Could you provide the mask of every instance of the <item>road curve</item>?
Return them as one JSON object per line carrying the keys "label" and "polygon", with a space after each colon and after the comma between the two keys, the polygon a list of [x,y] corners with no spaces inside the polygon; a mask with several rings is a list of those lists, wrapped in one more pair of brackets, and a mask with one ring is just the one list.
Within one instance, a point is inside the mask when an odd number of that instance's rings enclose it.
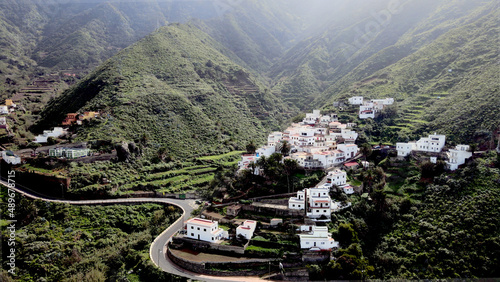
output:
{"label": "road curve", "polygon": [[28,188],[16,183],[16,187],[9,187],[8,182],[2,177],[0,183],[12,190],[17,192],[28,198],[57,203],[64,203],[74,205],[99,205],[122,204],[130,204],[151,203],[175,205],[181,209],[184,214],[180,217],[156,238],[155,238],[150,247],[150,257],[154,264],[161,268],[164,271],[179,276],[200,281],[214,282],[221,281],[262,281],[262,279],[255,277],[246,277],[232,276],[224,277],[204,275],[192,272],[181,268],[172,262],[165,256],[166,252],[166,244],[175,233],[182,227],[184,223],[190,216],[196,205],[194,200],[184,200],[165,198],[126,198],[112,199],[90,200],[67,200],[53,199],[45,197],[33,192]]}

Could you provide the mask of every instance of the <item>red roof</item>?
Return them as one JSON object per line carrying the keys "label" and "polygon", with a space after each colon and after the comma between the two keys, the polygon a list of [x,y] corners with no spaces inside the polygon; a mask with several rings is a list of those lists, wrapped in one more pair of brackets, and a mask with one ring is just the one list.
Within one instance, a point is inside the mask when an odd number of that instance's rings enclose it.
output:
{"label": "red roof", "polygon": [[356,162],[348,162],[350,163],[345,163],[344,166],[349,167],[354,166],[359,164]]}

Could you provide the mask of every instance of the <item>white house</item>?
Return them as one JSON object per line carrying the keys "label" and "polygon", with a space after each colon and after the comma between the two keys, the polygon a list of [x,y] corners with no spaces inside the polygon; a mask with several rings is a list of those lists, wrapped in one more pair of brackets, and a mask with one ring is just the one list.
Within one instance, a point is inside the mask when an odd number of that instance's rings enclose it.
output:
{"label": "white house", "polygon": [[331,183],[330,187],[331,186],[333,185],[340,186],[344,185],[347,183],[346,180],[347,179],[346,175],[347,175],[345,171],[338,169],[329,172],[327,176],[327,183]]}
{"label": "white house", "polygon": [[249,167],[250,163],[254,162],[255,163],[258,158],[257,158],[256,154],[243,154],[242,156],[242,160],[238,162],[238,166],[240,170],[246,169]]}
{"label": "white house", "polygon": [[291,197],[289,200],[289,206],[288,204],[289,209],[298,210],[304,210],[305,208],[305,191],[303,190],[297,192],[297,196],[295,197]]}
{"label": "white house", "polygon": [[409,155],[413,150],[416,150],[417,146],[418,145],[414,142],[409,142],[411,143],[396,143],[397,156],[400,157],[405,157]]}
{"label": "white house", "polygon": [[281,141],[283,137],[283,133],[281,132],[272,132],[272,133],[268,135],[268,141],[267,145],[270,146],[276,146]]}
{"label": "white house", "polygon": [[455,149],[450,149],[447,153],[448,160],[446,162],[447,165],[450,170],[455,170],[459,167],[457,166],[464,164],[466,159],[470,158],[472,156],[472,152],[470,152],[470,148],[469,145],[457,145]]}
{"label": "white house", "polygon": [[348,143],[354,143],[356,140],[358,136],[358,133],[352,130],[348,129],[342,129],[341,132],[341,136],[347,144]]}
{"label": "white house", "polygon": [[263,156],[268,157],[272,155],[272,154],[276,152],[276,147],[274,146],[265,146],[258,148],[256,151],[256,157],[257,159]]}
{"label": "white house", "polygon": [[371,102],[375,104],[382,105],[392,105],[394,102],[394,98],[387,98],[383,99],[372,99]]}
{"label": "white house", "polygon": [[320,110],[313,110],[313,113],[307,113],[305,118],[304,118],[302,123],[308,125],[316,125],[321,117]]}
{"label": "white house", "polygon": [[0,114],[9,114],[8,106],[4,105],[1,105],[0,108]]}
{"label": "white house", "polygon": [[337,149],[345,153],[345,158],[352,158],[358,153],[359,149],[357,145],[355,144],[338,144],[337,147]]}
{"label": "white house", "polygon": [[289,198],[289,209],[302,210],[306,210],[306,215],[312,219],[317,220],[323,218],[327,220],[331,219],[331,207],[332,209],[331,200],[329,193],[330,188],[326,187],[327,188],[308,188],[297,192],[297,196]]}
{"label": "white house", "polygon": [[341,186],[341,189],[345,192],[343,193],[350,195],[348,194],[353,194],[354,192],[354,188],[350,185],[346,185],[348,184]]}
{"label": "white house", "polygon": [[372,103],[366,103],[362,105],[361,104],[359,111],[359,117],[360,119],[375,118],[375,113],[374,104]]}
{"label": "white house", "polygon": [[441,151],[445,144],[446,136],[444,135],[439,135],[433,134],[435,135],[429,135],[428,137],[424,137],[417,141],[416,147],[417,146],[416,150],[420,151],[433,152],[441,152]]}
{"label": "white house", "polygon": [[227,232],[222,229],[218,228],[218,222],[206,219],[197,218],[193,218],[188,220],[186,224],[186,231],[187,233],[185,237],[199,240],[213,243],[217,241],[222,239],[227,238]]}
{"label": "white house", "polygon": [[352,97],[348,99],[349,103],[349,104],[354,105],[362,105],[363,103],[363,97],[361,96],[354,96],[356,97]]}
{"label": "white house", "polygon": [[251,239],[256,228],[256,226],[257,222],[252,220],[246,220],[243,224],[237,227],[236,232],[236,236],[242,235],[245,239],[249,240]]}
{"label": "white house", "polygon": [[339,243],[334,240],[328,232],[328,227],[324,226],[313,226],[312,231],[307,234],[299,234],[300,241],[300,245],[301,249],[308,249],[317,248],[321,250],[330,250],[333,248],[338,248]]}
{"label": "white house", "polygon": [[88,156],[90,152],[90,149],[84,148],[53,148],[49,149],[49,156],[54,157],[65,157],[69,159],[74,159],[76,158]]}
{"label": "white house", "polygon": [[21,164],[21,158],[13,153],[12,151],[7,150],[1,152],[1,155],[3,159],[6,163],[14,165]]}
{"label": "white house", "polygon": [[34,142],[37,143],[46,143],[48,138],[51,137],[56,138],[61,136],[65,134],[65,132],[63,128],[61,127],[54,127],[54,129],[52,130],[45,130],[44,129],[43,134],[36,136]]}

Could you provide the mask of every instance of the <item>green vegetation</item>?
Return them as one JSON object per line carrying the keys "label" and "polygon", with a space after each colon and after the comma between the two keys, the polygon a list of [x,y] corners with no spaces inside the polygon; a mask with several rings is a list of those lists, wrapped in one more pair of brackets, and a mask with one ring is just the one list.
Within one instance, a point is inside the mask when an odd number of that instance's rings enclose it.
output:
{"label": "green vegetation", "polygon": [[172,156],[188,156],[230,151],[253,139],[262,142],[268,130],[277,129],[288,115],[283,103],[243,68],[235,64],[221,53],[224,47],[191,25],[171,25],[161,29],[128,48],[122,51],[73,88],[51,102],[42,114],[42,119],[36,128],[42,128],[59,123],[66,112],[72,112],[80,110],[101,110],[107,113],[105,120],[97,120],[86,127],[81,128],[77,135],[93,140],[136,140],[147,134],[151,143],[167,147]]}
{"label": "green vegetation", "polygon": [[[365,191],[369,191],[369,197],[351,197],[353,204],[351,208],[333,215],[331,227],[334,231],[334,237],[341,243],[341,249],[336,252],[337,260],[331,262],[324,271],[316,271],[317,267],[311,267],[311,279],[361,279],[366,278],[389,279],[393,278],[414,279],[498,277],[499,273],[495,266],[499,263],[497,253],[500,248],[499,236],[500,184],[500,164],[498,155],[492,152],[484,157],[473,160],[467,166],[452,173],[446,172],[439,168],[440,164],[417,163],[413,161],[403,166],[398,163],[385,162],[384,167],[387,175],[381,167],[374,168],[380,172],[366,171],[365,175],[376,175],[383,173],[385,177],[368,183],[364,180]],[[380,189],[388,179],[389,188],[393,181],[399,182],[398,177],[404,180],[397,193]]]}
{"label": "green vegetation", "polygon": [[[28,200],[22,197],[16,196],[16,254],[16,281],[34,281],[38,280],[55,281],[111,281],[128,279],[129,281],[164,280],[182,280],[166,273],[154,266],[149,257],[149,247],[153,239],[181,215],[175,207],[150,204],[127,206],[116,205],[103,207],[99,206],[75,206]],[[2,218],[6,218],[6,188],[2,186]],[[2,238],[8,238],[7,230],[2,228]],[[7,251],[7,240],[2,240],[3,249]],[[2,282],[6,276],[2,272]]]}

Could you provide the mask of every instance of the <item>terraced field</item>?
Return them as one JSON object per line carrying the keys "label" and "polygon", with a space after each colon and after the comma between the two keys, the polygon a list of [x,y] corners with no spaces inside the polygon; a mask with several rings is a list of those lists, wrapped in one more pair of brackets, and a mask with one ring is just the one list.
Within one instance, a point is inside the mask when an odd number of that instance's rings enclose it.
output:
{"label": "terraced field", "polygon": [[[147,166],[141,166],[138,164],[115,164],[111,165],[103,163],[83,164],[73,167],[70,173],[75,181],[71,183],[82,183],[78,178],[84,178],[89,180],[78,186],[72,186],[70,190],[77,194],[87,192],[103,190],[109,193],[121,195],[126,194],[132,194],[138,191],[154,191],[165,194],[193,192],[198,188],[209,184],[218,168],[223,167],[230,167],[237,164],[243,151],[234,151],[225,154],[193,158],[183,162],[158,163]],[[96,184],[102,177],[106,177],[109,182]]]}

